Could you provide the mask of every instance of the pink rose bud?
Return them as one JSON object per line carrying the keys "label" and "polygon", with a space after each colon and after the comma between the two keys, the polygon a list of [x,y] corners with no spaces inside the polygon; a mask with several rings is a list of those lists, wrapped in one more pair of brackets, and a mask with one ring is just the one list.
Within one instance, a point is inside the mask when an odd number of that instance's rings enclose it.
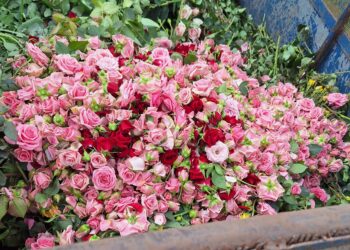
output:
{"label": "pink rose bud", "polygon": [[298,183],[294,183],[291,188],[291,194],[294,195],[299,195],[301,192],[302,191],[300,185]]}
{"label": "pink rose bud", "polygon": [[145,168],[145,163],[143,159],[139,157],[132,157],[127,160],[128,165],[130,166],[132,170],[137,171],[143,171]]}
{"label": "pink rose bud", "polygon": [[161,213],[157,213],[156,215],[155,213],[154,220],[155,224],[160,225],[160,226],[166,224],[166,220],[167,222],[165,215]]}
{"label": "pink rose bud", "polygon": [[184,34],[186,30],[186,27],[184,23],[182,22],[181,22],[176,26],[175,31],[176,35],[180,37],[182,37]]}

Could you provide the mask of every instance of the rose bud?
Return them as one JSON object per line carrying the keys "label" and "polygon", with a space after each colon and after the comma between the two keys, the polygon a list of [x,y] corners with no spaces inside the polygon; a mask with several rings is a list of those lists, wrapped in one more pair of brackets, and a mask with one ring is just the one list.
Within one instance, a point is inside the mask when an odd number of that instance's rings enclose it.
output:
{"label": "rose bud", "polygon": [[64,126],[65,122],[65,120],[63,116],[59,114],[55,114],[53,118],[53,121],[55,125],[60,126]]}

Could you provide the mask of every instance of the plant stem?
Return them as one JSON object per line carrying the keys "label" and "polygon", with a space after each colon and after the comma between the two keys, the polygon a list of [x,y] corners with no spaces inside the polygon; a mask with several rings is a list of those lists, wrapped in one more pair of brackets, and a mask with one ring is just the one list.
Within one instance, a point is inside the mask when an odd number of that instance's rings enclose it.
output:
{"label": "plant stem", "polygon": [[277,42],[275,54],[274,63],[273,72],[273,76],[276,76],[277,70],[278,57],[279,51],[280,37],[279,35]]}

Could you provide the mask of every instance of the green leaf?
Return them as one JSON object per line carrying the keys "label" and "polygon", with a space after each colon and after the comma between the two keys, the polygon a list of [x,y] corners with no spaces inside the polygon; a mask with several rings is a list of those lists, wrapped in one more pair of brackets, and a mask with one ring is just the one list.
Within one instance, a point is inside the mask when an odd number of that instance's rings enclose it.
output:
{"label": "green leaf", "polygon": [[2,218],[6,215],[9,201],[8,197],[5,195],[1,195],[0,198],[0,222]]}
{"label": "green leaf", "polygon": [[180,223],[176,221],[170,221],[166,223],[165,226],[167,228],[177,228],[182,227]]}
{"label": "green leaf", "polygon": [[1,170],[0,171],[0,186],[5,186],[7,178]]}
{"label": "green leaf", "polygon": [[57,177],[44,192],[46,195],[51,196],[52,196],[58,193],[59,191],[59,180]]}
{"label": "green leaf", "polygon": [[68,47],[71,52],[79,50],[83,52],[85,51],[87,46],[89,42],[87,41],[74,41],[70,42]]}
{"label": "green leaf", "polygon": [[123,8],[130,8],[132,6],[133,2],[133,0],[124,0],[123,3]]}
{"label": "green leaf", "polygon": [[290,172],[294,174],[300,174],[304,172],[305,172],[305,171],[307,168],[308,167],[303,164],[297,163],[296,163],[292,165],[289,169]]}
{"label": "green leaf", "polygon": [[102,4],[104,5],[103,6],[102,8],[103,12],[107,14],[108,15],[113,15],[117,13],[119,9],[117,4],[114,2],[106,2]]}
{"label": "green leaf", "polygon": [[291,205],[296,205],[297,203],[297,201],[294,196],[284,196],[283,199],[284,201]]}
{"label": "green leaf", "polygon": [[57,41],[56,44],[55,49],[57,54],[69,54],[70,52],[69,48],[64,43]]}
{"label": "green leaf", "polygon": [[184,64],[190,64],[196,61],[197,61],[197,57],[195,52],[191,51],[190,51],[186,57],[184,59]]}
{"label": "green leaf", "polygon": [[4,134],[9,138],[14,141],[18,140],[17,139],[17,135],[18,136],[16,128],[14,124],[10,121],[5,121],[4,126]]}
{"label": "green leaf", "polygon": [[23,199],[18,197],[14,197],[14,199],[9,202],[9,206],[8,213],[13,216],[15,217],[19,217],[24,218],[25,215],[27,211],[28,207],[24,200]]}
{"label": "green leaf", "polygon": [[248,82],[243,82],[239,85],[239,89],[242,94],[242,95],[247,96],[248,92]]}
{"label": "green leaf", "polygon": [[224,175],[225,172],[224,171],[222,167],[219,166],[221,165],[215,165],[215,172],[219,175]]}
{"label": "green leaf", "polygon": [[225,177],[222,175],[220,175],[215,171],[212,172],[212,177],[211,179],[213,183],[216,187],[224,189],[226,188],[226,184]]}
{"label": "green leaf", "polygon": [[37,193],[35,196],[35,201],[39,203],[41,203],[45,202],[48,198],[48,196],[46,194],[42,193]]}
{"label": "green leaf", "polygon": [[173,54],[172,52],[171,59],[176,61],[177,60],[183,61],[183,59],[182,55],[176,52],[174,52]]}
{"label": "green leaf", "polygon": [[216,89],[218,93],[226,93],[227,92],[227,88],[226,83],[223,83],[221,86]]}
{"label": "green leaf", "polygon": [[4,40],[3,44],[7,51],[11,51],[18,50],[18,48],[16,44],[15,43],[5,42]]}
{"label": "green leaf", "polygon": [[9,107],[5,106],[7,105],[0,104],[0,113],[1,115],[5,113],[9,110]]}
{"label": "green leaf", "polygon": [[292,139],[290,142],[290,148],[292,153],[297,154],[299,150],[299,146],[297,142],[295,141],[297,140]]}
{"label": "green leaf", "polygon": [[311,144],[307,145],[309,149],[309,151],[311,155],[311,156],[315,156],[319,154],[322,151],[323,147],[319,145],[315,144]]}
{"label": "green leaf", "polygon": [[158,22],[157,24],[155,21],[154,21],[148,18],[141,18],[141,23],[142,23],[144,27],[151,28],[159,28]]}
{"label": "green leaf", "polygon": [[10,229],[6,229],[5,231],[0,234],[0,241],[1,241],[5,239],[6,239],[10,232]]}

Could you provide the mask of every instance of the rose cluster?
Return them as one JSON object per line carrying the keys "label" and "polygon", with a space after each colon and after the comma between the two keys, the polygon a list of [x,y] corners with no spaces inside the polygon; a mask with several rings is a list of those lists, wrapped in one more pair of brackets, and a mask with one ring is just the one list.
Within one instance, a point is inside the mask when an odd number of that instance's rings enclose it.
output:
{"label": "rose cluster", "polygon": [[[19,89],[3,93],[0,102],[9,108],[4,117],[15,124],[18,135],[17,141],[5,138],[14,148],[13,153],[20,162],[26,163],[30,181],[27,189],[30,211],[27,215],[28,226],[33,227],[39,215],[46,220],[68,224],[64,230],[57,231],[57,227],[48,228],[35,237],[27,238],[27,248],[38,249],[116,235],[122,236],[170,227],[270,214],[283,210],[286,195],[304,208],[324,205],[330,197],[322,186],[322,181],[343,168],[343,160],[350,157],[350,144],[342,141],[348,127],[344,122],[326,117],[323,109],[316,106],[311,99],[305,98],[291,83],[281,83],[268,87],[264,84],[268,77],[257,79],[250,77],[242,69],[246,45],[233,52],[227,45],[215,45],[212,40],[174,45],[166,39],[158,39],[154,47],[139,48],[128,38],[122,35],[115,35],[111,46],[105,49],[97,37],[91,38],[87,51],[74,54],[46,54],[39,48],[40,44],[27,44],[27,51],[32,61],[23,64],[15,81]],[[54,45],[48,42],[44,45],[54,50]]]}

